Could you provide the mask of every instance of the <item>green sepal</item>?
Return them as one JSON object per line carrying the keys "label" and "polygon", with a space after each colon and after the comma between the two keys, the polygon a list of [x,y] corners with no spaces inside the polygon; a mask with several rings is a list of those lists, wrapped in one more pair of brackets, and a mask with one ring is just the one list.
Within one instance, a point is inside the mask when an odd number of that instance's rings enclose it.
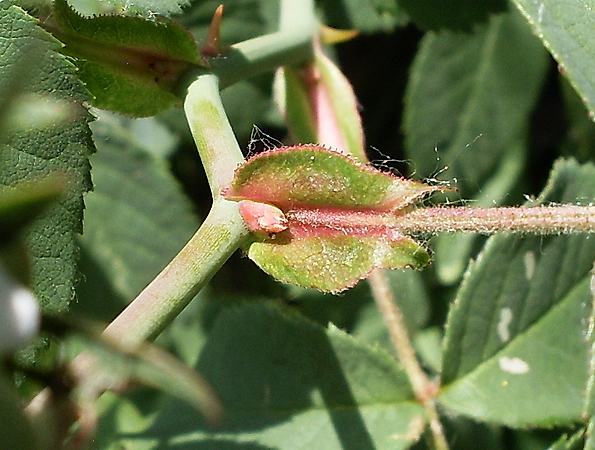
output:
{"label": "green sepal", "polygon": [[234,179],[229,189],[225,192],[226,197],[233,200],[250,200],[271,203],[284,210],[295,207],[330,207],[349,208],[369,210],[376,209],[384,211],[401,209],[424,196],[441,188],[393,176],[391,173],[379,171],[371,166],[362,164],[336,151],[318,145],[300,145],[289,147],[284,147],[261,153],[250,159],[236,171]]}
{"label": "green sepal", "polygon": [[400,269],[405,268],[421,268],[429,262],[429,254],[421,245],[394,229],[394,215],[422,197],[440,188],[401,178],[360,163],[340,153],[315,145],[303,145],[276,149],[256,155],[238,168],[231,186],[223,194],[229,199],[238,201],[247,200],[274,206],[286,217],[279,232],[271,232],[273,228],[267,227],[275,217],[269,217],[267,210],[250,207],[241,211],[245,221],[254,234],[254,241],[249,244],[246,254],[263,270],[281,281],[335,293],[352,287],[376,268]]}
{"label": "green sepal", "polygon": [[337,293],[355,286],[358,281],[367,277],[374,268],[395,269],[411,268],[418,269],[428,264],[430,259],[428,252],[420,245],[410,238],[403,236],[394,239],[374,237],[364,238],[357,236],[329,236],[319,237],[315,236],[308,238],[295,238],[283,243],[270,240],[253,242],[248,249],[248,256],[264,271],[278,280],[299,286],[313,288],[327,292]]}

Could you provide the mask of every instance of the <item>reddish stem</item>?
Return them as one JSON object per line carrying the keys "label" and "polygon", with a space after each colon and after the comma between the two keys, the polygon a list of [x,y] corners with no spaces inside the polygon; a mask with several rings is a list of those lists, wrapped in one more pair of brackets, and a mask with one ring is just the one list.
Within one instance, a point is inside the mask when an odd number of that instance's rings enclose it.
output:
{"label": "reddish stem", "polygon": [[484,234],[508,233],[555,234],[587,233],[595,232],[595,206],[564,205],[564,206],[518,207],[481,208],[463,207],[436,207],[416,209],[396,217],[395,227],[404,234],[420,232],[437,233],[472,232]]}
{"label": "reddish stem", "polygon": [[474,208],[470,207],[424,207],[415,209],[394,211],[360,210],[350,210],[335,208],[292,209],[284,213],[296,232],[315,229],[319,232],[342,233],[361,235],[395,233],[404,234],[425,233],[434,234],[439,233],[472,232],[484,234],[505,233],[558,234],[583,233],[595,232],[595,206],[564,205],[560,206]]}

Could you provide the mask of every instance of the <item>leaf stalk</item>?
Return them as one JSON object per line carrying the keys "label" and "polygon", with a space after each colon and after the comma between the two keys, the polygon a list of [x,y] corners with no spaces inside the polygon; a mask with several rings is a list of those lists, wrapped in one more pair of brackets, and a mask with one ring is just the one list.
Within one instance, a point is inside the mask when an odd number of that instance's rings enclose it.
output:
{"label": "leaf stalk", "polygon": [[436,450],[448,450],[448,445],[436,406],[435,397],[437,386],[430,380],[422,369],[408,334],[402,313],[395,300],[386,272],[380,269],[376,269],[370,274],[369,281],[375,301],[382,315],[390,335],[391,340],[397,353],[398,358],[407,374],[416,397],[424,407],[434,446]]}

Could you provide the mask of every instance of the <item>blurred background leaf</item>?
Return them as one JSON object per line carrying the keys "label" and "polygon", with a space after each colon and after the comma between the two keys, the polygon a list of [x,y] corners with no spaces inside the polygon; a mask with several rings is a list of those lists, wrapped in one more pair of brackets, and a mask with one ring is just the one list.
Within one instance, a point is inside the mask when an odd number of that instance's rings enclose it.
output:
{"label": "blurred background leaf", "polygon": [[[445,31],[426,35],[413,63],[406,95],[404,126],[407,156],[414,166],[417,176],[454,180],[462,198],[472,200],[474,206],[494,206],[503,202],[518,201],[510,198],[511,192],[522,176],[527,157],[528,123],[542,86],[547,67],[547,55],[538,40],[534,38],[518,13],[514,12],[492,17],[488,24],[477,27],[472,35]],[[453,283],[459,280],[470,256],[476,237],[472,235],[439,236],[436,243],[435,270],[443,283]]]}
{"label": "blurred background leaf", "polygon": [[194,213],[193,208],[170,171],[166,160],[157,155],[168,155],[177,142],[177,138],[157,122],[150,125],[149,119],[135,121],[127,118],[103,112],[93,128],[98,151],[92,158],[94,190],[86,196],[85,231],[78,239],[81,247],[80,269],[86,276],[77,286],[78,300],[77,309],[85,312],[96,319],[108,321],[128,302],[136,296],[161,270],[182,247],[198,228],[199,221]]}

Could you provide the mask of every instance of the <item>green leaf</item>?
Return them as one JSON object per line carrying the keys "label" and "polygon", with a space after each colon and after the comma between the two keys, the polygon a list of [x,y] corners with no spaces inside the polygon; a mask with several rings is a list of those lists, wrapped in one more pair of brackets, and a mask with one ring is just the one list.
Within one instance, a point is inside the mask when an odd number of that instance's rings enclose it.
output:
{"label": "green leaf", "polygon": [[164,19],[158,21],[126,16],[102,16],[87,18],[79,15],[63,0],[55,0],[54,11],[56,19],[56,28],[46,25],[65,45],[63,52],[78,59],[77,63],[80,69],[80,76],[95,97],[95,106],[139,117],[153,115],[174,105],[181,105],[181,99],[174,93],[180,79],[191,67],[202,64],[195,40],[189,32],[174,22]]}
{"label": "green leaf", "polygon": [[2,449],[36,450],[40,448],[37,436],[41,436],[41,430],[34,430],[38,432],[35,433],[32,425],[27,418],[19,404],[19,400],[15,392],[12,391],[3,373],[0,375],[0,422],[2,425],[0,428],[0,441]]}
{"label": "green leaf", "polygon": [[[257,305],[246,305],[223,312],[214,324],[209,339],[200,356],[199,369],[213,385],[223,404],[226,414],[226,423],[218,429],[208,428],[196,413],[178,402],[168,402],[151,428],[143,433],[122,435],[121,440],[131,445],[150,442],[165,442],[190,447],[223,448],[227,445],[258,448],[361,449],[386,448],[405,449],[418,440],[424,424],[422,407],[414,401],[406,376],[391,356],[384,352],[359,343],[351,337],[334,328],[326,330],[298,316],[285,314],[276,309]],[[295,431],[316,429],[315,433]]]}
{"label": "green leaf", "polygon": [[[589,347],[584,338],[592,301],[589,288],[591,267],[595,258],[595,242],[588,236],[573,236],[541,238],[522,238],[507,236],[492,237],[477,261],[470,268],[447,321],[440,401],[448,408],[480,420],[499,423],[515,427],[572,423],[581,419],[587,381]],[[540,198],[540,202],[591,202],[595,191],[595,168],[591,165],[580,166],[572,160],[558,162],[554,168],[548,186]]]}
{"label": "green leaf", "polygon": [[125,118],[119,120],[114,116],[103,114],[93,127],[98,149],[92,160],[95,189],[86,197],[85,232],[79,239],[82,250],[81,270],[85,276],[77,289],[80,297],[80,305],[96,318],[108,320],[140,292],[183,246],[198,228],[198,221],[192,211],[192,207],[169,170],[165,162],[153,156],[130,131],[131,126]]}
{"label": "green leaf", "polygon": [[[509,14],[493,17],[487,25],[476,28],[473,34],[458,34],[450,32],[431,33],[424,38],[413,65],[406,94],[404,123],[407,158],[411,160],[418,174],[429,177],[436,173],[442,180],[454,180],[463,198],[472,199],[477,206],[492,206],[501,202],[518,181],[525,164],[527,127],[547,69],[547,54],[519,15],[513,11]],[[442,281],[446,283],[457,281],[466,266],[476,236],[470,235],[440,236],[436,245],[436,269]]]}
{"label": "green leaf", "polygon": [[566,2],[554,0],[537,1],[529,0],[514,0],[514,2],[529,22],[546,47],[559,64],[561,70],[568,78],[587,106],[591,114],[595,114],[595,49],[593,45],[592,31],[595,21],[589,3],[579,2]]}
{"label": "green leaf", "polygon": [[47,178],[37,181],[30,181],[10,187],[0,187],[0,245],[5,244],[19,233],[24,226],[28,224],[38,217],[54,201],[55,201],[64,190],[65,180],[59,176],[48,176]]}
{"label": "green leaf", "polygon": [[18,62],[27,61],[27,77],[19,76],[18,83],[11,87],[25,94],[30,93],[68,103],[70,113],[67,120],[8,134],[4,140],[6,146],[0,153],[0,185],[11,186],[23,181],[40,180],[56,172],[63,174],[67,181],[66,190],[59,203],[49,208],[42,218],[34,223],[27,232],[27,240],[32,256],[32,282],[36,295],[46,311],[57,312],[66,309],[74,296],[74,282],[77,276],[75,261],[77,250],[73,234],[81,231],[83,204],[82,194],[91,187],[88,158],[94,149],[88,124],[91,118],[81,103],[87,100],[87,94],[75,74],[75,68],[63,57],[57,53],[59,43],[37,26],[37,22],[15,6],[10,6],[8,2],[1,2],[0,7],[0,30],[1,80],[15,80],[14,74],[21,74]]}
{"label": "green leaf", "polygon": [[168,16],[172,14],[176,14],[182,12],[181,8],[190,4],[189,0],[100,0],[117,7],[129,15],[137,14],[150,19],[154,19],[156,15]]}
{"label": "green leaf", "polygon": [[[495,17],[485,26],[480,27],[472,34],[458,34],[449,32],[431,33],[424,38],[413,65],[406,96],[404,127],[406,132],[407,157],[413,161],[416,172],[424,176],[429,176],[436,171],[436,149],[447,170],[441,177],[456,178],[463,198],[469,198],[499,171],[510,150],[510,146],[526,136],[528,120],[540,90],[547,65],[547,54],[518,14],[511,13]],[[516,146],[513,151],[524,153],[524,148]],[[508,190],[502,190],[501,197]]]}
{"label": "green leaf", "polygon": [[371,0],[363,2],[356,0],[324,0],[319,2],[325,17],[325,23],[335,28],[344,29],[355,29],[366,33],[383,32],[390,32],[397,26],[402,26],[406,24],[408,18],[404,10],[400,7],[400,3],[393,0]]}
{"label": "green leaf", "polygon": [[476,23],[485,23],[493,13],[506,11],[508,4],[505,0],[477,0],[453,2],[449,0],[399,0],[398,4],[410,17],[413,22],[422,29],[431,30],[449,29],[449,30],[470,32]]}
{"label": "green leaf", "polygon": [[342,154],[317,146],[308,145],[280,148],[259,154],[249,160],[236,171],[234,180],[224,194],[228,199],[240,201],[240,210],[249,229],[264,238],[250,244],[248,256],[269,274],[282,281],[331,292],[339,292],[352,286],[370,273],[373,268],[421,268],[429,262],[429,255],[425,249],[390,226],[393,215],[416,200],[439,188],[393,176],[357,162]]}

